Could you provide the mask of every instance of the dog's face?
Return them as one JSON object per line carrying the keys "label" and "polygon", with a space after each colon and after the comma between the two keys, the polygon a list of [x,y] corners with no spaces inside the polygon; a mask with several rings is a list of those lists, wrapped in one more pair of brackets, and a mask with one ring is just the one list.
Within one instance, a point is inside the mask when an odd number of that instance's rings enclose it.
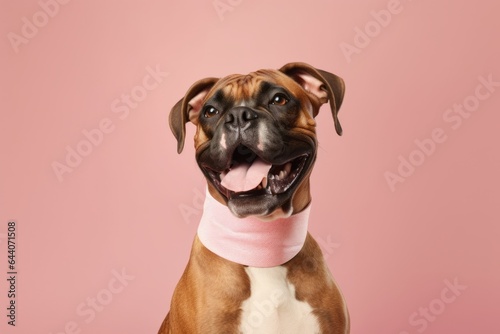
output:
{"label": "dog's face", "polygon": [[290,63],[278,70],[262,70],[245,75],[231,75],[221,79],[209,78],[196,82],[173,108],[170,114],[170,126],[178,141],[178,153],[182,151],[185,134],[185,123],[189,120],[197,126],[194,142],[197,162],[207,180],[211,195],[229,208],[235,216],[244,217],[251,215],[270,218],[288,216],[305,208],[310,203],[309,178],[316,156],[317,144],[314,119],[323,103],[330,103],[337,133],[341,135],[342,131],[337,115],[344,93],[344,83],[340,78],[330,73],[316,69],[304,63]]}

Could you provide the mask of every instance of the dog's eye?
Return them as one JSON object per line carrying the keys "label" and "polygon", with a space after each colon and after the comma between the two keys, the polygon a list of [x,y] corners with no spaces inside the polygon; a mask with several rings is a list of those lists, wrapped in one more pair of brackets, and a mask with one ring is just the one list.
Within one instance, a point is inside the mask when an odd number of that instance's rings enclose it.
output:
{"label": "dog's eye", "polygon": [[212,106],[209,105],[204,108],[204,112],[203,115],[205,118],[209,118],[214,116],[218,114],[220,112],[217,109]]}
{"label": "dog's eye", "polygon": [[286,105],[284,104],[288,103],[288,99],[285,95],[281,93],[278,93],[274,95],[270,102],[270,104],[281,106]]}

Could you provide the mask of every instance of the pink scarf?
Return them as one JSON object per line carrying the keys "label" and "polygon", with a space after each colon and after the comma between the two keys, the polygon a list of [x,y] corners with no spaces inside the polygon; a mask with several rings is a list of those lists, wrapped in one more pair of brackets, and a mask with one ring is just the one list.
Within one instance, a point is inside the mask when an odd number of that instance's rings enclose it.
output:
{"label": "pink scarf", "polygon": [[203,214],[198,229],[198,236],[203,245],[216,254],[228,260],[244,265],[255,267],[271,267],[278,266],[292,259],[302,249],[307,235],[308,221],[310,210],[310,205],[301,212],[286,218],[281,218],[271,221],[262,221],[256,217],[236,218],[226,206],[221,204],[213,198],[207,190]]}

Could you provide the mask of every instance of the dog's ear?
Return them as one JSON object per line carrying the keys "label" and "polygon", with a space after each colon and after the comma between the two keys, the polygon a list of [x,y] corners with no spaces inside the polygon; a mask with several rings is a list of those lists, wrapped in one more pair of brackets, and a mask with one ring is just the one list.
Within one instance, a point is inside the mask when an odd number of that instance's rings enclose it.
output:
{"label": "dog's ear", "polygon": [[331,73],[317,69],[305,63],[296,62],[287,64],[280,68],[280,71],[290,77],[298,83],[309,93],[317,97],[321,104],[329,102],[337,134],[342,136],[342,128],[337,116],[344,97],[345,85],[343,79]]}
{"label": "dog's ear", "polygon": [[205,78],[194,83],[188,90],[183,98],[174,105],[169,114],[169,125],[177,141],[177,152],[181,153],[183,149],[185,140],[185,125],[189,120],[196,125],[198,122],[198,117],[205,97],[209,91],[219,79],[217,78]]}

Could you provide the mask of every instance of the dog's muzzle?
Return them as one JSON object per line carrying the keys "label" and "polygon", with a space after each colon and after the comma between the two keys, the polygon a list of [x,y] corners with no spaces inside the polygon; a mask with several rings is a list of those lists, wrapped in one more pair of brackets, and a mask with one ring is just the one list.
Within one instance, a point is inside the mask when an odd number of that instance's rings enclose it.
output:
{"label": "dog's muzzle", "polygon": [[[215,188],[226,200],[230,208],[235,206],[246,207],[245,212],[253,207],[258,207],[266,213],[270,213],[289,199],[297,186],[307,173],[314,160],[315,152],[315,140],[304,135],[292,135],[289,130],[282,127],[270,118],[269,113],[242,106],[230,108],[219,122],[213,138],[197,155],[198,162],[205,175]],[[241,212],[237,215],[245,215]]]}

